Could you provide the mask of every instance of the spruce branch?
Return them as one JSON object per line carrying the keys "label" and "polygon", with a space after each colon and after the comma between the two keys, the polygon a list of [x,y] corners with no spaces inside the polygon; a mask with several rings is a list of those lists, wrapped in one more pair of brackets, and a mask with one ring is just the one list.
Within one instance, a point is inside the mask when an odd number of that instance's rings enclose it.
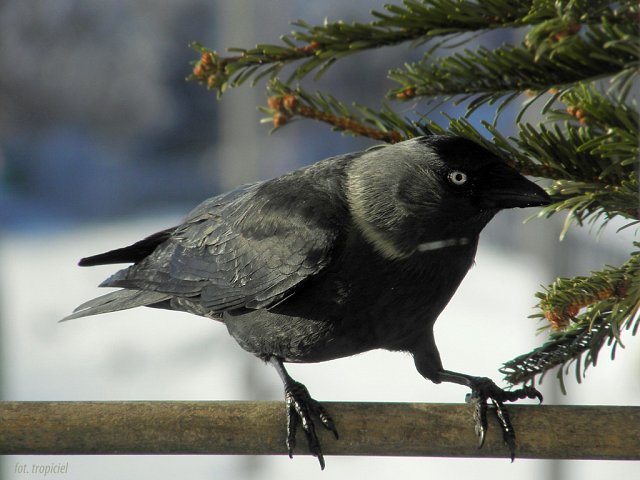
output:
{"label": "spruce branch", "polygon": [[[471,1],[436,0],[426,1],[405,0],[404,7],[393,5],[384,6],[388,13],[373,11],[372,16],[377,19],[367,23],[326,22],[321,26],[313,26],[301,20],[292,23],[298,29],[281,37],[282,44],[261,44],[251,49],[235,48],[228,50],[238,55],[224,56],[195,42],[191,46],[202,55],[194,66],[190,79],[204,84],[210,89],[216,90],[219,96],[229,87],[236,87],[251,79],[253,84],[265,76],[276,77],[286,65],[302,60],[302,65],[296,67],[289,80],[300,80],[315,70],[318,77],[337,60],[352,54],[371,49],[440,36],[447,36],[465,32],[518,24],[512,18],[500,18],[505,9],[499,9],[494,0],[485,9]],[[527,15],[528,7],[522,5],[517,13],[521,16]],[[451,11],[460,13],[452,17]],[[515,12],[510,12],[507,16],[512,17]]]}
{"label": "spruce branch", "polygon": [[478,95],[481,100],[473,104],[474,109],[485,103],[495,102],[503,98],[515,98],[510,94],[528,90],[545,92],[550,88],[562,88],[575,82],[601,79],[637,71],[640,61],[637,48],[640,38],[634,25],[624,24],[599,24],[588,26],[580,36],[577,29],[566,31],[570,38],[561,38],[555,47],[544,47],[545,55],[540,54],[541,45],[506,45],[492,50],[481,45],[476,51],[467,50],[445,57],[435,57],[430,53],[425,55],[421,61],[407,64],[401,69],[392,70],[389,77],[401,86],[388,92],[391,98],[405,100],[416,97],[447,98],[461,97],[463,101]]}
{"label": "spruce branch", "polygon": [[[228,50],[236,55],[224,56],[197,43],[191,44],[201,55],[200,59],[196,62],[190,79],[204,84],[220,96],[228,88],[238,86],[251,79],[253,84],[265,76],[276,77],[285,66],[301,61],[300,65],[296,66],[289,80],[300,80],[315,70],[317,78],[336,61],[349,55],[367,50],[396,45],[410,41],[417,45],[439,37],[445,42],[453,36],[502,28],[516,28],[528,25],[535,25],[546,19],[556,20],[555,34],[560,39],[562,28],[571,30],[576,21],[591,21],[595,18],[603,18],[615,25],[620,16],[618,11],[612,11],[609,7],[609,2],[598,0],[594,2],[568,2],[494,0],[480,2],[469,0],[405,0],[402,5],[386,5],[386,12],[372,11],[373,20],[367,23],[326,22],[320,26],[313,26],[301,20],[292,23],[297,29],[288,35],[282,35],[280,44],[260,44],[251,49],[235,48]],[[459,38],[459,45],[471,40],[473,36]],[[536,38],[550,35],[546,31],[537,33]]]}
{"label": "spruce branch", "polygon": [[[532,176],[541,178],[552,179],[558,178],[558,171],[554,166],[545,164],[542,160],[536,157],[528,155],[518,148],[517,143],[517,138],[510,137],[506,137],[492,124],[482,120],[481,125],[484,129],[482,131],[471,124],[467,118],[453,118],[446,116],[449,121],[448,132],[455,134],[471,139],[481,144],[501,158],[524,175]],[[487,138],[487,133],[491,135],[491,139]],[[444,128],[442,131],[437,133],[445,133]]]}
{"label": "spruce branch", "polygon": [[571,222],[582,225],[589,216],[591,222],[601,220],[603,225],[617,215],[636,221],[640,216],[638,174],[639,143],[638,134],[640,126],[638,111],[627,103],[627,93],[623,90],[615,94],[602,92],[596,85],[580,82],[567,89],[558,97],[562,107],[549,110],[546,121],[536,127],[527,123],[519,125],[519,135],[515,142],[518,150],[527,157],[539,159],[556,173],[551,178],[555,181],[548,190],[556,202],[541,211],[541,215],[547,216],[560,211],[567,211],[568,215],[563,235]]}
{"label": "spruce branch", "polygon": [[553,180],[548,190],[555,202],[541,210],[540,216],[549,216],[564,211],[569,212],[562,236],[573,222],[579,225],[599,220],[604,224],[618,215],[634,221],[640,218],[640,206],[638,200],[639,185],[637,171],[640,152],[638,134],[640,125],[638,111],[626,102],[626,92],[615,94],[602,92],[596,85],[579,82],[554,96],[556,107],[549,108],[544,122],[537,125],[517,123],[518,137],[505,138],[493,125],[482,121],[483,126],[493,137],[492,142],[486,139],[486,132],[479,131],[466,119],[450,119],[449,130],[482,143],[523,173]]}
{"label": "spruce branch", "polygon": [[273,80],[268,86],[268,105],[260,109],[269,115],[263,122],[272,122],[276,129],[281,127],[298,117],[310,119],[322,122],[332,126],[334,130],[389,143],[394,143],[420,135],[429,134],[430,130],[426,124],[419,124],[402,118],[386,106],[379,112],[362,105],[355,103],[351,106],[347,106],[334,97],[317,92],[313,94],[308,93],[300,87],[292,88],[278,80]]}
{"label": "spruce branch", "polygon": [[606,345],[611,346],[611,355],[614,359],[617,346],[624,347],[620,332],[629,331],[635,336],[640,326],[640,251],[635,251],[626,263],[618,268],[608,267],[587,277],[559,278],[542,293],[538,293],[540,313],[533,317],[546,319],[549,323],[548,327],[554,330],[548,342],[536,349],[505,363],[501,369],[507,381],[513,384],[533,381],[537,377],[540,382],[548,371],[559,366],[558,377],[561,381],[571,365],[575,362],[575,372],[578,383],[583,378],[588,367],[597,365],[599,351]]}

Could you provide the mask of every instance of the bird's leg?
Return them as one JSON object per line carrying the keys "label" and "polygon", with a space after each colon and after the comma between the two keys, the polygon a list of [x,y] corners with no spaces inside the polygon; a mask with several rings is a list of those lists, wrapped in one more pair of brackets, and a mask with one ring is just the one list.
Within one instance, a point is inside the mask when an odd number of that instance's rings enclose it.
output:
{"label": "bird's leg", "polygon": [[509,415],[504,402],[527,398],[533,399],[537,398],[541,403],[543,398],[540,392],[531,386],[525,386],[517,390],[507,391],[497,386],[491,379],[484,377],[477,377],[450,371],[444,370],[438,372],[438,381],[450,382],[468,386],[472,393],[467,395],[467,402],[473,402],[475,407],[474,416],[476,424],[475,428],[479,441],[478,447],[481,448],[484,443],[487,426],[487,402],[489,398],[495,407],[497,416],[502,430],[504,440],[510,450],[511,460],[515,459],[515,432],[511,423]]}
{"label": "bird's leg", "polygon": [[338,433],[333,421],[323,406],[311,397],[306,387],[292,378],[285,369],[282,359],[275,357],[270,357],[268,361],[274,366],[283,382],[287,412],[287,442],[288,454],[292,458],[296,442],[297,425],[301,423],[308,445],[309,450],[312,455],[318,458],[321,468],[324,469],[325,464],[320,444],[316,432],[312,416],[317,416],[325,428],[333,433],[338,440]]}

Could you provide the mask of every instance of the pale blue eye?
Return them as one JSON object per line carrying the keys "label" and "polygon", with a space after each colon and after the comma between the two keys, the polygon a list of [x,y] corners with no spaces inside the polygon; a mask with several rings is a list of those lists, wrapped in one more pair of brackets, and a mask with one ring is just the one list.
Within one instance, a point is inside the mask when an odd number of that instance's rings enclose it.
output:
{"label": "pale blue eye", "polygon": [[453,170],[448,174],[448,178],[449,182],[456,186],[460,186],[464,185],[467,181],[468,179],[467,174],[463,172],[458,170]]}

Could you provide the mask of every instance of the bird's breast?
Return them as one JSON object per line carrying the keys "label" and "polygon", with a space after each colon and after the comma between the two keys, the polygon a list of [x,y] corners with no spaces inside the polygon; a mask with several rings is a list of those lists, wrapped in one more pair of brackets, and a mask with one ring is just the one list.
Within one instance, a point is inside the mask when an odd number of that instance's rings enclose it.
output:
{"label": "bird's breast", "polygon": [[375,349],[410,350],[432,332],[433,323],[454,293],[472,263],[474,251],[461,247],[450,247],[447,251],[418,253],[407,259],[390,261],[375,255],[367,255],[367,251],[353,252],[304,285],[285,301],[269,309],[240,312],[236,315],[225,314],[225,322],[229,331],[245,349],[259,355],[276,355],[290,362],[316,362],[349,356]]}
{"label": "bird's breast", "polygon": [[437,251],[419,252],[406,259],[389,261],[377,255],[353,254],[350,259],[341,263],[341,268],[327,272],[318,291],[326,307],[325,311],[330,320],[339,326],[344,335],[367,339],[372,348],[384,348],[394,350],[405,350],[425,332],[430,333],[435,320],[450,300],[472,264],[475,253],[475,245],[447,247]]}

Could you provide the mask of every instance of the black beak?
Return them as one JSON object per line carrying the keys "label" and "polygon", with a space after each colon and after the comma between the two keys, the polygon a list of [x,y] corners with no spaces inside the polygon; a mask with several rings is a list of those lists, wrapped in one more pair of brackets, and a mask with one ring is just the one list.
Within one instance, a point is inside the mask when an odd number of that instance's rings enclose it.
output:
{"label": "black beak", "polygon": [[527,179],[514,169],[505,164],[497,164],[485,172],[482,188],[482,200],[486,207],[494,209],[521,208],[547,205],[551,203],[551,199],[547,193],[540,187]]}

